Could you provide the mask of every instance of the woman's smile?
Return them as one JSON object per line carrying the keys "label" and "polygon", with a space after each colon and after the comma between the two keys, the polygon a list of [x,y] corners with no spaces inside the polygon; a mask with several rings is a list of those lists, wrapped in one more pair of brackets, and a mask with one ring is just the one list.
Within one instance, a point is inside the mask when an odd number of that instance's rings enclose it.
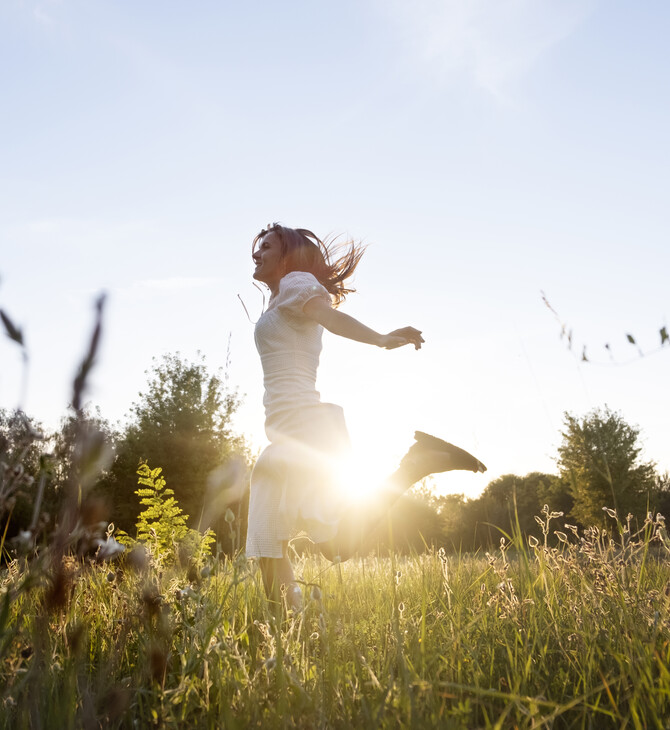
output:
{"label": "woman's smile", "polygon": [[277,285],[284,273],[284,266],[282,246],[279,237],[273,232],[269,232],[262,240],[259,247],[252,253],[252,258],[255,264],[255,268],[253,274],[253,278],[266,284],[273,290]]}

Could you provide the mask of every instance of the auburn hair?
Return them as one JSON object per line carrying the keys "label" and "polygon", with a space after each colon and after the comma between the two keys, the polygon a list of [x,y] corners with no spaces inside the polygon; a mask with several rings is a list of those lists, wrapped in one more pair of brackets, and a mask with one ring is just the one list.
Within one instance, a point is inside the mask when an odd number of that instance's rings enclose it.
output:
{"label": "auburn hair", "polygon": [[274,233],[278,236],[281,246],[281,255],[286,267],[286,274],[295,271],[303,271],[311,273],[331,295],[335,307],[342,303],[348,294],[356,290],[345,285],[346,280],[352,276],[365,250],[365,246],[352,240],[338,241],[334,238],[322,240],[309,230],[301,228],[294,229],[274,223],[258,233],[253,242],[252,254],[267,234]]}

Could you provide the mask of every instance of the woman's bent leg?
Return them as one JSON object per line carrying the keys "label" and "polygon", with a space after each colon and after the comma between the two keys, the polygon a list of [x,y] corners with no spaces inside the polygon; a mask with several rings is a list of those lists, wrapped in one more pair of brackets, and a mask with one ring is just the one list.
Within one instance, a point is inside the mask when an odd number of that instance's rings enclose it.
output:
{"label": "woman's bent leg", "polygon": [[336,536],[328,542],[317,544],[321,552],[328,560],[335,562],[345,561],[352,557],[361,549],[371,534],[388,513],[391,507],[412,485],[415,481],[402,465],[384,483],[378,492],[362,507],[357,508],[355,512],[345,514],[340,522]]}
{"label": "woman's bent leg", "polygon": [[366,540],[388,513],[393,504],[414,484],[430,474],[454,470],[465,470],[482,473],[487,469],[481,462],[467,452],[449,443],[420,432],[416,432],[415,441],[401,461],[399,468],[389,477],[375,496],[366,507],[342,518],[336,537],[327,543],[318,544],[322,554],[331,561],[346,561],[364,546]]}

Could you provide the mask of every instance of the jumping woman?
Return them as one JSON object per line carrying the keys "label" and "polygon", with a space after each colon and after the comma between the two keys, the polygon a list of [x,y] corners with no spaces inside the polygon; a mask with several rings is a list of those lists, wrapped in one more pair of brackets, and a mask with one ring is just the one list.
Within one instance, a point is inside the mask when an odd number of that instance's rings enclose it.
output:
{"label": "jumping woman", "polygon": [[252,474],[246,552],[248,557],[258,558],[267,596],[278,601],[283,586],[289,607],[298,608],[302,598],[287,554],[288,540],[303,530],[329,560],[347,560],[362,546],[363,539],[382,518],[394,501],[415,483],[429,474],[453,470],[486,471],[486,467],[469,453],[435,437],[416,431],[415,440],[396,471],[385,481],[375,504],[362,514],[352,514],[342,502],[338,487],[336,463],[348,449],[349,441],[341,407],[321,401],[315,385],[324,328],[337,335],[390,350],[407,345],[420,349],[424,341],[419,329],[404,327],[382,335],[336,308],[352,290],[344,284],[354,272],[363,254],[363,247],[352,242],[336,246],[324,242],[308,229],[291,229],[275,223],[259,233],[252,244],[253,278],[270,288],[269,304],[255,326],[255,340],[261,359],[264,376],[265,431],[270,442],[257,461]]}

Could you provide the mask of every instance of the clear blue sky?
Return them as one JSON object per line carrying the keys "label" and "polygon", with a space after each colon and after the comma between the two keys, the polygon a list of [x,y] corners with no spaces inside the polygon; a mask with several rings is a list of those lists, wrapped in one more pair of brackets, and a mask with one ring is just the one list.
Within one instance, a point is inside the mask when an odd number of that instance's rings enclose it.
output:
{"label": "clear blue sky", "polygon": [[[200,350],[213,370],[224,365],[230,340],[229,382],[245,396],[236,424],[258,448],[264,445],[261,376],[250,324],[236,295],[257,315],[262,301],[251,283],[250,241],[268,221],[351,235],[370,244],[344,310],[383,332],[409,323],[424,330],[424,350],[383,352],[326,336],[319,386],[324,398],[344,405],[354,442],[383,472],[394,465],[418,427],[472,449],[490,468],[485,476],[463,475],[439,478],[437,488],[474,495],[499,474],[553,470],[564,410],[580,415],[605,403],[641,428],[647,457],[670,469],[667,377],[670,349],[639,359],[624,335],[633,332],[645,352],[656,348],[668,314],[670,142],[670,6],[664,2],[509,0],[343,0],[339,2],[113,2],[109,0],[3,0],[0,4],[0,304],[24,330],[31,358],[25,410],[52,426],[68,404],[69,386],[90,329],[96,293],[109,293],[102,353],[88,396],[112,422],[122,419],[144,385],[152,356],[178,351],[191,358]],[[0,407],[17,406],[21,381],[19,352],[4,337],[0,343]],[[560,326],[541,300],[541,290],[574,332],[575,353],[560,341]],[[579,362],[582,345],[600,364]],[[611,364],[603,343],[610,343],[616,364]]]}

